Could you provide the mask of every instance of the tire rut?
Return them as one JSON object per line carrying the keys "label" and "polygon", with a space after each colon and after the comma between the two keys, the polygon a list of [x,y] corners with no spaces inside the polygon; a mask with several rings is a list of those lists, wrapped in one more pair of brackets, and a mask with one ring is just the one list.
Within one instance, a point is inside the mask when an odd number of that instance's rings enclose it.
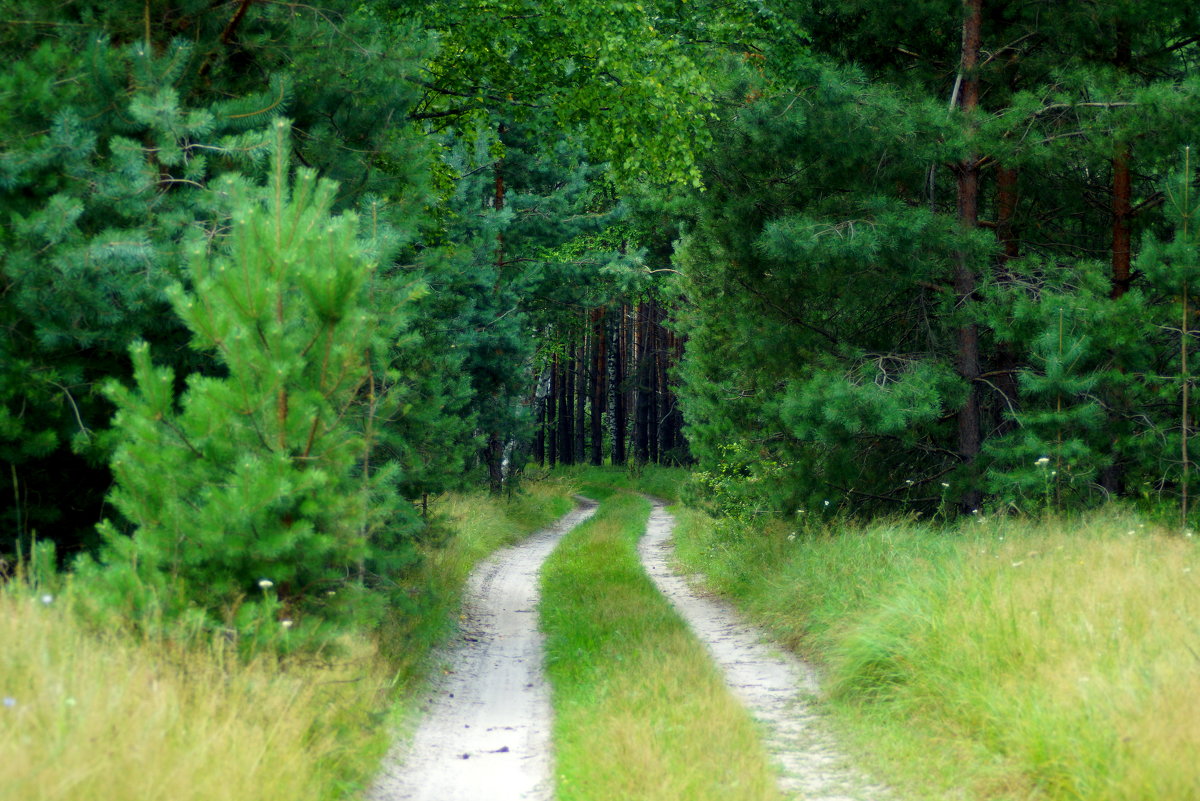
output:
{"label": "tire rut", "polygon": [[725,675],[726,683],[764,728],[765,745],[781,769],[780,787],[786,797],[817,801],[883,801],[891,796],[885,787],[873,784],[850,765],[821,723],[812,706],[819,688],[813,669],[793,655],[769,644],[760,630],[745,622],[731,604],[711,595],[695,591],[687,579],[670,569],[671,540],[674,521],[661,502],[655,500],[645,535],[639,543],[639,555],[647,573],[704,644]]}
{"label": "tire rut", "polygon": [[373,801],[549,801],[553,796],[550,698],[543,670],[543,636],[537,628],[538,575],[542,565],[562,536],[594,514],[596,503],[579,497],[577,509],[516,545],[500,550],[479,565],[469,580],[460,635],[446,654],[449,667],[433,688],[411,742],[395,750],[366,798]]}

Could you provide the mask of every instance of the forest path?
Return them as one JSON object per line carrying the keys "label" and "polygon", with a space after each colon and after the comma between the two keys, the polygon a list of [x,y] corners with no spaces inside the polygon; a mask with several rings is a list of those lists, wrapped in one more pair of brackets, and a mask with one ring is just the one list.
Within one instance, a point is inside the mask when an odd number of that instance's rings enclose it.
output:
{"label": "forest path", "polygon": [[550,698],[543,670],[543,636],[538,629],[538,572],[562,536],[595,513],[596,502],[580,498],[577,509],[516,545],[496,552],[477,567],[469,579],[461,634],[448,655],[449,671],[435,684],[423,718],[409,744],[390,757],[367,798],[376,801],[547,801],[553,797]]}
{"label": "forest path", "polygon": [[818,687],[813,669],[793,655],[769,644],[760,630],[745,622],[731,604],[695,589],[689,581],[671,568],[673,518],[662,503],[655,499],[645,535],[639,543],[639,555],[647,573],[704,644],[725,675],[727,684],[764,728],[764,740],[774,760],[783,769],[779,785],[786,797],[817,801],[871,801],[890,797],[886,789],[872,784],[849,765],[849,760],[839,751],[812,708]]}

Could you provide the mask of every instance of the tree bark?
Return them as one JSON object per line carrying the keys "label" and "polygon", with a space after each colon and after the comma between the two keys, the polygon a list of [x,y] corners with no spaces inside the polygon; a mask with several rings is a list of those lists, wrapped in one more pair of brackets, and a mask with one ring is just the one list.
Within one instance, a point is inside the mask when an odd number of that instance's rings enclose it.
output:
{"label": "tree bark", "polygon": [[[981,373],[978,326],[973,322],[964,322],[957,328],[958,372],[968,387],[967,399],[958,414],[958,454],[969,469],[968,485],[959,501],[964,511],[978,509],[982,501],[982,491],[974,469],[981,449],[980,398],[978,382]],[[964,13],[961,60],[962,81],[959,103],[970,138],[977,127],[974,117],[979,98],[978,62],[981,43],[982,0],[963,0]],[[957,218],[963,235],[978,227],[979,163],[978,154],[971,148],[957,167]],[[977,284],[977,277],[968,250],[964,248],[956,252],[954,283],[958,309],[962,312],[970,307]]]}
{"label": "tree bark", "polygon": [[585,333],[576,347],[575,368],[575,418],[573,452],[577,462],[583,462],[586,457],[586,444],[585,439],[587,430],[586,419],[586,405],[589,394],[586,357],[587,349],[587,337]]}
{"label": "tree bark", "polygon": [[1118,299],[1129,290],[1132,278],[1131,269],[1131,254],[1132,184],[1130,166],[1130,150],[1127,144],[1118,143],[1113,160],[1112,239],[1112,255],[1111,298]]}
{"label": "tree bark", "polygon": [[626,461],[626,410],[624,394],[625,372],[625,364],[623,342],[624,337],[622,324],[625,314],[625,306],[621,305],[609,323],[612,339],[610,350],[609,386],[611,409],[610,417],[611,437],[611,460],[614,465],[624,465]]}
{"label": "tree bark", "polygon": [[536,421],[536,427],[533,445],[533,461],[540,467],[544,467],[546,462],[545,435],[546,413],[546,406],[547,398],[545,392],[545,384],[547,368],[543,368],[539,373],[535,387],[533,408]]}
{"label": "tree bark", "polygon": [[665,406],[662,402],[663,398],[662,341],[664,331],[660,319],[661,311],[660,304],[653,299],[649,305],[649,313],[647,322],[648,330],[650,386],[648,417],[648,436],[649,460],[655,463],[661,463],[661,450],[662,412]]}
{"label": "tree bark", "polygon": [[649,429],[651,410],[650,375],[648,353],[648,335],[649,331],[647,302],[637,304],[634,330],[635,340],[634,348],[636,364],[634,371],[636,382],[634,397],[634,459],[639,464],[645,464],[649,459]]}
{"label": "tree bark", "polygon": [[559,396],[558,388],[559,374],[559,358],[557,354],[552,357],[551,367],[550,390],[546,404],[546,426],[548,451],[547,455],[550,469],[557,465],[558,443],[556,426],[557,420],[557,400]]}
{"label": "tree bark", "polygon": [[[1112,207],[1112,258],[1110,299],[1117,300],[1128,292],[1132,283],[1131,256],[1131,224],[1133,216],[1132,196],[1131,152],[1128,143],[1118,141],[1114,144]],[[1112,437],[1112,462],[1100,470],[1099,483],[1112,497],[1124,493],[1124,466],[1117,448],[1118,436],[1114,433]],[[1114,66],[1122,73],[1128,72],[1133,59],[1129,29],[1120,28],[1117,33]],[[1113,419],[1126,411],[1127,402],[1118,389],[1110,400],[1110,431],[1119,431]]]}
{"label": "tree bark", "polygon": [[602,466],[603,458],[602,412],[605,407],[606,330],[604,325],[605,309],[601,307],[592,311],[591,315],[592,333],[591,418],[591,446],[590,459],[592,465]]}
{"label": "tree bark", "polygon": [[573,433],[573,413],[574,397],[573,360],[569,346],[564,355],[560,368],[561,392],[559,410],[559,460],[562,465],[571,465],[575,463],[573,451],[574,438]]}

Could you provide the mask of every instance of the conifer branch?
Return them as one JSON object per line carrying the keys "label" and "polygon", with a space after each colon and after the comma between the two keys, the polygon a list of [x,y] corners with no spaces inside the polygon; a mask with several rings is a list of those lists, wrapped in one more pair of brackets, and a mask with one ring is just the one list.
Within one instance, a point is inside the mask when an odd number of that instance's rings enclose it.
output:
{"label": "conifer branch", "polygon": [[254,0],[241,0],[240,4],[220,36],[220,40],[225,46],[229,44]]}

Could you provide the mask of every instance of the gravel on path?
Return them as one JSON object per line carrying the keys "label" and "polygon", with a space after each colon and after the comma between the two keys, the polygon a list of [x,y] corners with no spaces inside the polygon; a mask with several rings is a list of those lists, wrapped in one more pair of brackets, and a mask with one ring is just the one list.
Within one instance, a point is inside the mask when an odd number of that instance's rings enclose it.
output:
{"label": "gravel on path", "polygon": [[517,545],[498,551],[476,568],[469,581],[460,635],[449,651],[447,672],[433,686],[424,715],[411,741],[398,747],[385,762],[385,767],[366,797],[374,801],[549,801],[553,796],[550,692],[543,671],[543,636],[537,628],[538,576],[541,566],[563,535],[595,513],[596,503],[579,497],[579,506],[571,513]]}
{"label": "gravel on path", "polygon": [[766,746],[781,769],[780,787],[787,797],[816,801],[873,801],[890,797],[885,788],[871,783],[851,766],[846,756],[840,752],[812,708],[818,689],[814,670],[792,654],[770,644],[760,630],[744,621],[730,603],[697,589],[684,577],[671,568],[673,518],[661,502],[655,501],[646,532],[638,546],[644,569],[709,650],[726,676],[726,682],[764,728]]}

